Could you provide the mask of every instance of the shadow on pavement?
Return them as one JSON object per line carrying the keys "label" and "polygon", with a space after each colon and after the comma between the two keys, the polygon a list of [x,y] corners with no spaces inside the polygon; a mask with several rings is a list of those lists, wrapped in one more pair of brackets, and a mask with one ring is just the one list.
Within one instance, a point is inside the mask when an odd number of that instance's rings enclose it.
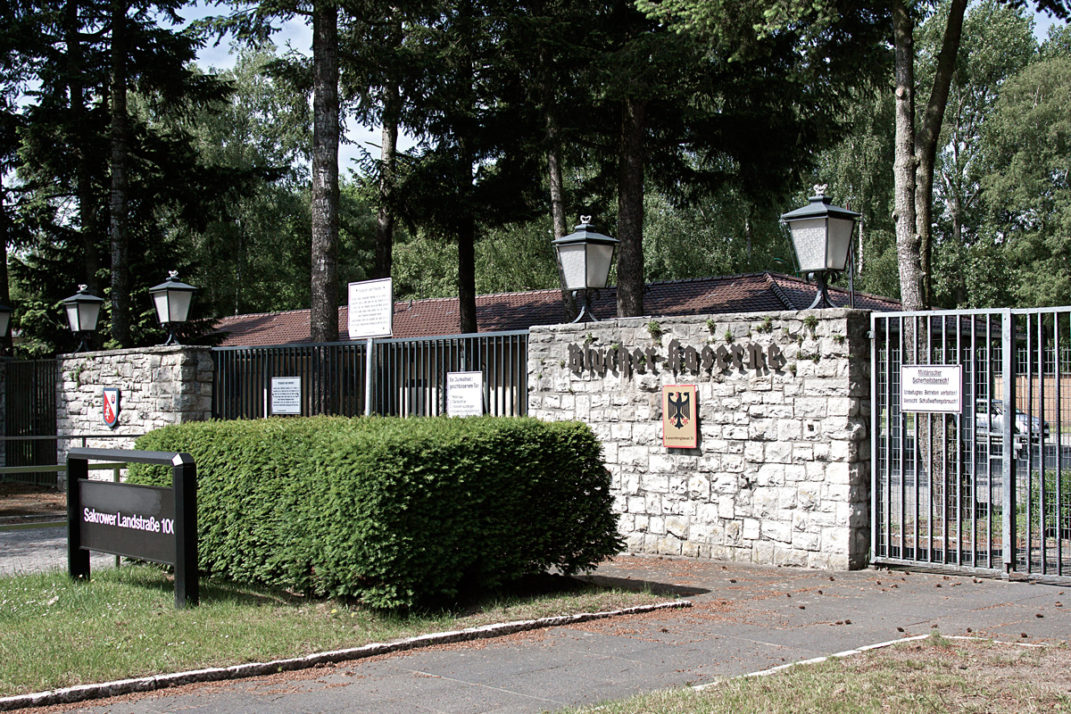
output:
{"label": "shadow on pavement", "polygon": [[709,590],[700,588],[629,578],[624,578],[601,575],[581,575],[574,578],[602,587],[616,588],[621,590],[641,592],[645,591],[658,595],[682,597],[692,597],[712,592]]}

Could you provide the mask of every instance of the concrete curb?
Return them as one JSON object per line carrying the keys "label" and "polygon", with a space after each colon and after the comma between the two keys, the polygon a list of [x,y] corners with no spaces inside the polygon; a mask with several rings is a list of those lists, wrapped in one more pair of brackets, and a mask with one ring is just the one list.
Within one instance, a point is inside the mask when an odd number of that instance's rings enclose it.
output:
{"label": "concrete curb", "polygon": [[425,647],[497,637],[519,632],[567,625],[620,616],[691,607],[692,601],[680,600],[607,611],[560,616],[493,624],[460,630],[427,634],[386,643],[373,643],[357,647],[311,654],[307,656],[166,674],[101,683],[80,685],[42,692],[0,698],[0,711],[47,706],[163,689],[187,684],[255,677],[309,668],[319,665],[364,659],[375,656]]}

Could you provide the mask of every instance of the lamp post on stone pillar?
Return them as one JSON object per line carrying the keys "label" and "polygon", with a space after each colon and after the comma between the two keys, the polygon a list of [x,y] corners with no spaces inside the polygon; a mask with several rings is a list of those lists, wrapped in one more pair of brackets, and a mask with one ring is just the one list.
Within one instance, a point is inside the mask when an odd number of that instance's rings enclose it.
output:
{"label": "lamp post on stone pillar", "polygon": [[789,229],[801,272],[813,275],[818,285],[818,292],[814,301],[807,309],[835,307],[829,299],[827,281],[844,271],[856,221],[860,214],[832,204],[830,198],[825,195],[826,185],[815,185],[815,195],[810,197],[808,205],[783,214],[780,219]]}
{"label": "lamp post on stone pillar", "polygon": [[192,297],[197,288],[179,281],[177,271],[169,271],[169,276],[164,282],[149,289],[157,314],[159,321],[169,332],[168,338],[164,345],[178,344],[175,334],[176,328],[187,321]]}
{"label": "lamp post on stone pillar", "polygon": [[591,309],[591,293],[606,286],[616,246],[620,241],[612,237],[594,231],[593,227],[590,223],[590,216],[581,216],[581,224],[575,227],[574,232],[553,241],[557,259],[560,279],[564,290],[573,292],[574,298],[580,290],[584,293],[582,307],[574,322],[581,322],[586,318],[591,321],[598,321]]}
{"label": "lamp post on stone pillar", "polygon": [[89,335],[96,331],[103,299],[88,292],[87,285],[78,285],[78,292],[62,301],[67,315],[69,327],[73,334],[80,337],[80,343],[75,351],[80,352],[86,349]]}

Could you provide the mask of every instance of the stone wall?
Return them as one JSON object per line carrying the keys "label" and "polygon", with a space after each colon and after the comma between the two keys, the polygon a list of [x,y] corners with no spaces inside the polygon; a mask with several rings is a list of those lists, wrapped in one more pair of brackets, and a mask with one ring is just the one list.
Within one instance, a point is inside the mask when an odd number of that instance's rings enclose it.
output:
{"label": "stone wall", "polygon": [[[213,366],[210,347],[169,346],[68,354],[59,356],[59,386],[57,390],[57,433],[61,438],[58,445],[59,462],[64,463],[68,446],[82,446],[82,439],[65,439],[61,437],[89,435],[105,435],[100,438],[86,438],[85,446],[93,448],[132,448],[135,437],[169,424],[210,419],[212,407]],[[120,400],[117,426],[110,428],[103,421],[103,388],[118,387]]]}
{"label": "stone wall", "polygon": [[[531,328],[528,369],[530,415],[545,420],[578,420],[588,423],[603,443],[605,461],[611,472],[621,530],[631,552],[678,555],[834,569],[864,567],[869,545],[869,371],[868,312],[836,310],[666,318],[638,318]],[[662,441],[662,386],[696,384],[698,405],[698,449],[664,448]]]}

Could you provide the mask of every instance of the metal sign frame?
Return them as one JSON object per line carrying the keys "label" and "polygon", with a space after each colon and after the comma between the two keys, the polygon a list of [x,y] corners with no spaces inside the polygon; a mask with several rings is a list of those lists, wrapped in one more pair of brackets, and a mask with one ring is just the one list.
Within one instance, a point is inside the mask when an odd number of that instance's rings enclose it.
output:
{"label": "metal sign frame", "polygon": [[[175,608],[194,606],[199,600],[197,529],[197,483],[195,462],[190,455],[184,453],[107,449],[71,448],[67,456],[68,492],[68,570],[71,578],[90,580],[90,550],[171,564],[175,567]],[[94,481],[88,479],[89,460],[116,463],[143,463],[172,466],[172,489]]]}

